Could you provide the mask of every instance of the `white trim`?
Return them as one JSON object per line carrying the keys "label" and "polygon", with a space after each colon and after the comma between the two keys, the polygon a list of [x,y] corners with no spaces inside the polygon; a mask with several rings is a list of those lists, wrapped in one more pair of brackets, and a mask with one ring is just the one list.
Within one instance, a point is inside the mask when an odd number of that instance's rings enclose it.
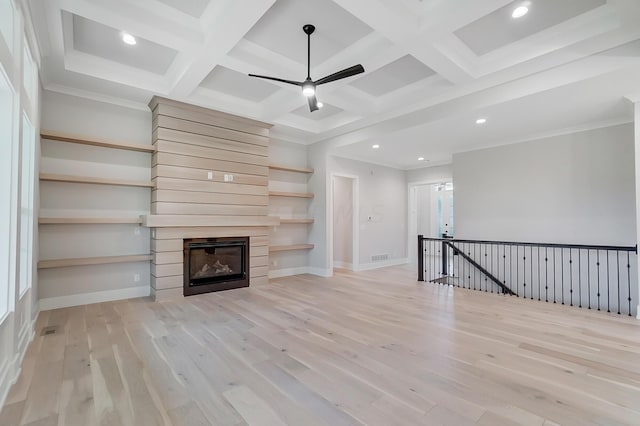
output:
{"label": "white trim", "polygon": [[398,259],[390,259],[385,261],[368,263],[359,265],[357,271],[364,271],[376,269],[393,266],[408,264],[408,258],[400,258]]}
{"label": "white trim", "polygon": [[119,98],[82,89],[74,88],[54,83],[49,83],[44,86],[44,90],[82,98],[104,103],[111,104],[123,107],[149,112],[149,108],[146,104]]}
{"label": "white trim", "polygon": [[[22,363],[28,347],[35,336],[35,324],[40,312],[38,310],[38,313],[32,321],[25,328],[30,332],[26,333],[20,333],[29,337],[21,352],[16,353],[12,361],[6,361],[0,369],[0,407],[4,406],[4,403],[12,386],[16,383],[22,370]],[[10,381],[7,379],[13,370],[14,372],[13,376]]]}
{"label": "white trim", "polygon": [[305,267],[287,268],[269,271],[268,275],[269,279],[272,279],[284,277],[296,275],[307,274],[310,267],[303,266]]}
{"label": "white trim", "polygon": [[41,311],[96,303],[134,298],[150,296],[150,286],[138,286],[121,289],[101,291],[88,293],[74,294],[66,296],[53,297],[40,299],[39,303]]}
{"label": "white trim", "polygon": [[334,268],[338,268],[351,270],[353,271],[354,270],[353,263],[348,262],[336,261],[334,259]]}
{"label": "white trim", "polygon": [[333,276],[333,272],[332,269],[326,269],[320,268],[311,267],[307,268],[308,274],[314,275],[322,277],[328,278]]}

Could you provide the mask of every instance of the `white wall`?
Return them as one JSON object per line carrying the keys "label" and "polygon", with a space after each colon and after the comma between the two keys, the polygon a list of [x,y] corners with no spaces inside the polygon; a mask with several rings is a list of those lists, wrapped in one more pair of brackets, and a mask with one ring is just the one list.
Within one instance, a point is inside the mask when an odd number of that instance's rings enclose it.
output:
{"label": "white wall", "polygon": [[[20,370],[20,365],[34,331],[34,323],[38,313],[37,304],[37,271],[34,265],[37,260],[36,255],[26,263],[26,270],[20,271],[19,267],[24,251],[21,241],[22,218],[20,212],[21,200],[20,181],[23,169],[20,146],[22,135],[21,126],[23,112],[27,115],[37,135],[40,127],[40,87],[37,81],[31,81],[30,98],[23,86],[23,56],[25,48],[25,27],[29,25],[22,10],[22,4],[11,0],[1,0],[0,5],[0,78],[7,81],[6,90],[0,90],[3,101],[8,101],[3,109],[2,126],[5,131],[7,125],[12,128],[2,134],[2,145],[4,185],[0,187],[1,204],[4,210],[2,220],[9,220],[9,229],[4,228],[1,236],[3,243],[9,245],[8,256],[6,251],[1,251],[0,262],[6,265],[0,278],[0,292],[4,293],[0,297],[6,297],[8,288],[8,314],[0,313],[0,406],[2,406],[10,386],[16,380]],[[20,274],[27,276],[32,275],[31,289],[21,295],[19,290]],[[26,160],[33,169],[34,176],[38,175],[38,140],[36,136],[35,159],[31,157]],[[37,253],[37,224],[26,230],[32,237],[26,236],[34,245],[33,250]],[[37,209],[38,186],[36,179],[32,193],[34,209]],[[28,40],[32,51],[37,62],[37,47],[34,40]]]}
{"label": "white wall", "polygon": [[[359,207],[359,267],[363,269],[389,264],[406,262],[407,256],[407,187],[405,171],[353,160],[331,156],[328,160],[328,172],[329,176],[334,173],[357,176],[359,183],[358,191]],[[388,262],[381,262],[377,264],[372,260],[372,256],[388,254]]]}
{"label": "white wall", "polygon": [[410,170],[406,172],[407,176],[407,181],[409,184],[414,183],[432,183],[451,182],[453,177],[453,167],[451,163],[446,165],[436,166]]}
{"label": "white wall", "polygon": [[454,155],[455,229],[456,238],[587,244],[636,245],[633,124],[617,126]]}
{"label": "white wall", "polygon": [[[44,309],[147,294],[150,284],[150,262],[47,269],[40,271],[40,300]],[[98,138],[142,144],[151,144],[151,113],[77,97],[45,91],[43,97],[43,110],[42,125],[44,129],[76,134],[90,138]],[[68,217],[135,217],[150,212],[150,189],[146,188],[54,182],[41,182],[40,212],[41,216]],[[45,259],[146,254],[150,252],[149,229],[135,224],[118,224],[114,225],[40,225],[40,258]],[[132,180],[150,180],[151,155],[147,153],[129,151],[51,141],[42,139],[41,172]]]}
{"label": "white wall", "polygon": [[353,256],[353,179],[343,177],[335,176],[332,181],[333,187],[333,254],[334,266],[348,268],[352,268]]}

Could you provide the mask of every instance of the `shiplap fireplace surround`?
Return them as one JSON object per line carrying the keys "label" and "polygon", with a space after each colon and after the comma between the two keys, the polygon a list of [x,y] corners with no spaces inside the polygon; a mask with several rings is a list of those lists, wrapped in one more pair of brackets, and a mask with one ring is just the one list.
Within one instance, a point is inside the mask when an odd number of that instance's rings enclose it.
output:
{"label": "shiplap fireplace surround", "polygon": [[279,225],[279,218],[268,216],[268,164],[269,124],[154,96],[149,105],[152,111],[152,142],[155,148],[152,158],[152,197],[150,214],[142,217],[143,225],[151,228],[152,263],[151,270],[151,294],[157,300],[183,296],[183,240],[193,238],[249,237],[249,284],[267,283],[269,252],[268,243],[269,227]]}

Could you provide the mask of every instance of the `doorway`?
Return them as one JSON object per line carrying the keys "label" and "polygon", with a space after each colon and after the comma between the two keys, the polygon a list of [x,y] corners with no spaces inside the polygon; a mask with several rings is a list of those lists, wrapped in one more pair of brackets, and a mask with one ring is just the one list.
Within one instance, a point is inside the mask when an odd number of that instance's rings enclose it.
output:
{"label": "doorway", "polygon": [[357,176],[332,174],[331,179],[331,230],[330,234],[331,238],[331,269],[337,268],[350,270],[354,271],[358,270],[359,260],[359,251],[358,240],[359,231],[358,224],[358,180]]}
{"label": "doorway", "polygon": [[452,182],[440,182],[436,183],[423,183],[409,184],[409,222],[408,249],[409,259],[412,264],[417,264],[417,235],[422,235],[426,237],[439,238],[445,236],[452,237],[454,233],[453,186]]}

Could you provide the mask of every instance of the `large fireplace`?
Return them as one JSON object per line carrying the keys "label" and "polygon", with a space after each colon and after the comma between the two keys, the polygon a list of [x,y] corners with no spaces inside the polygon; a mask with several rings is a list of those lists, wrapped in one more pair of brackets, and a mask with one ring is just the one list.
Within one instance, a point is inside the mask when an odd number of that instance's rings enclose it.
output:
{"label": "large fireplace", "polygon": [[231,237],[229,238],[212,238],[184,239],[184,296],[224,290],[249,286],[249,237]]}

